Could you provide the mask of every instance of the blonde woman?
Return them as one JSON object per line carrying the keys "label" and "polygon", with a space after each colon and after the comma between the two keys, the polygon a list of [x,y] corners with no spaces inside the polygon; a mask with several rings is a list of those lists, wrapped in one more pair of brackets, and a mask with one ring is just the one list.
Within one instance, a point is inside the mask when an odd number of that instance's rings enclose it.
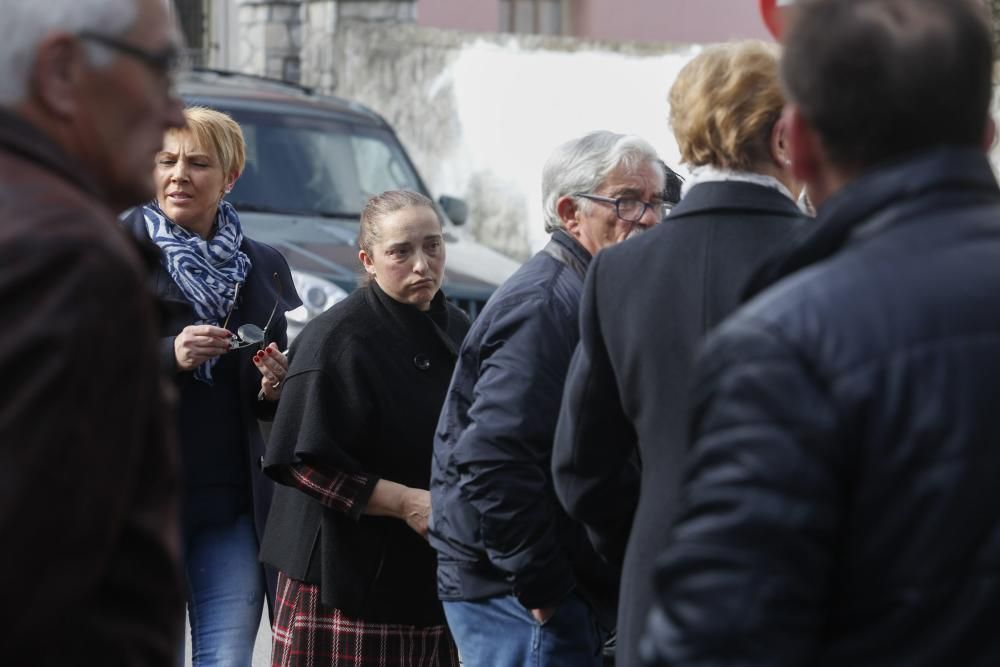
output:
{"label": "blonde woman", "polygon": [[[240,126],[226,114],[194,106],[184,111],[188,127],[168,132],[155,163],[156,200],[136,210],[124,221],[136,234],[148,237],[160,249],[161,263],[153,278],[155,291],[172,313],[161,345],[162,361],[179,389],[177,413],[183,477],[182,532],[193,665],[249,665],[265,599],[272,603],[277,573],[263,569],[256,556],[274,485],[259,470],[263,446],[258,420],[272,418],[288,363],[281,351],[287,344],[284,312],[300,305],[286,262],[276,250],[244,236],[238,214],[224,198],[244,169],[245,144]],[[256,326],[261,339],[246,332]]]}

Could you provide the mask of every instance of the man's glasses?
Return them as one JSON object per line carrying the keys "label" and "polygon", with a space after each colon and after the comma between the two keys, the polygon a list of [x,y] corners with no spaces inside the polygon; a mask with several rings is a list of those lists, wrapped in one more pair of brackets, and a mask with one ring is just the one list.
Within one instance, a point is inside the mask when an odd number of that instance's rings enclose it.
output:
{"label": "man's glasses", "polygon": [[624,221],[631,223],[638,223],[648,210],[653,210],[657,223],[664,217],[669,209],[663,201],[645,202],[639,199],[631,197],[613,198],[586,193],[576,192],[572,196],[585,198],[591,200],[614,205],[617,217]]}
{"label": "man's glasses", "polygon": [[81,39],[95,43],[104,47],[133,58],[139,61],[159,76],[167,81],[171,89],[178,73],[184,68],[181,52],[174,46],[169,46],[159,51],[151,51],[126,42],[113,37],[89,31],[83,31],[77,34]]}
{"label": "man's glasses", "polygon": [[[272,278],[274,283],[276,296],[275,302],[269,317],[263,328],[253,324],[245,324],[240,326],[230,340],[230,349],[235,350],[257,345],[263,346],[266,341],[268,332],[271,326],[282,296],[281,282],[277,273],[273,273]],[[237,301],[243,283],[236,283],[233,300],[222,326],[223,329],[228,329],[228,324]]]}

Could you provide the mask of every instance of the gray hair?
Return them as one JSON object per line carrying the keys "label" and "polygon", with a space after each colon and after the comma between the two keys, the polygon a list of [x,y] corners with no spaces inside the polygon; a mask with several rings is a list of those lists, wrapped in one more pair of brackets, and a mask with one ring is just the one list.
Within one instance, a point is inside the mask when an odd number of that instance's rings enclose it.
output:
{"label": "gray hair", "polygon": [[[605,131],[596,131],[562,144],[555,149],[543,168],[542,183],[543,209],[546,231],[550,233],[562,228],[563,224],[557,210],[557,202],[562,197],[577,192],[591,192],[599,187],[619,167],[631,172],[644,164],[652,165],[661,178],[661,183],[665,183],[665,172],[655,150],[646,140],[634,135],[626,135]],[[587,200],[581,200],[581,206],[589,206]]]}
{"label": "gray hair", "polygon": [[[34,62],[36,49],[47,36],[57,32],[78,33],[84,31],[91,31],[110,36],[118,36],[128,31],[135,23],[139,10],[136,0],[3,0],[4,19],[0,22],[0,106],[12,106],[23,100],[27,92],[28,76]],[[114,56],[105,49],[87,45],[90,62],[99,67],[109,64]]]}

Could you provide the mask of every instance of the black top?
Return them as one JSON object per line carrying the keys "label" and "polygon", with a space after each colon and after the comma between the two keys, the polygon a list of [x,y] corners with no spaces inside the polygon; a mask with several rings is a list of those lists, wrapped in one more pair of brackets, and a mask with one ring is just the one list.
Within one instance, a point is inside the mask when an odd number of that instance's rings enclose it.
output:
{"label": "black top", "polygon": [[[468,329],[468,317],[437,293],[428,314],[390,298],[373,281],[308,324],[293,345],[291,365],[265,459],[265,471],[280,479],[279,467],[304,462],[326,471],[359,472],[412,487],[428,489],[433,434],[444,395],[450,380],[459,344]],[[435,556],[425,540],[398,519],[362,515],[356,519],[324,507],[293,487],[277,487],[260,557],[293,578],[320,585],[323,604],[340,609],[350,616],[373,622],[437,626],[445,621],[434,591]]]}
{"label": "black top", "polygon": [[[703,334],[737,307],[742,286],[755,267],[782,244],[796,226],[808,225],[793,201],[773,188],[742,182],[708,182],[693,186],[664,222],[636,239],[602,250],[591,265],[581,307],[581,341],[569,370],[553,455],[555,489],[572,516],[585,524],[607,558],[623,565],[618,622],[620,664],[635,665],[634,650],[652,598],[650,583],[653,566],[674,511],[686,449],[687,394],[695,352]],[[641,483],[634,465],[637,452],[641,462]]]}
{"label": "black top", "polygon": [[648,651],[650,665],[838,665],[867,666],[996,665],[1000,659],[1000,581],[1000,504],[996,488],[1000,473],[1000,307],[1000,191],[986,156],[973,149],[940,149],[867,173],[823,203],[813,231],[769,273],[778,281],[720,326],[708,340],[697,365],[691,427],[693,437],[680,514],[658,572],[658,612],[651,616]]}

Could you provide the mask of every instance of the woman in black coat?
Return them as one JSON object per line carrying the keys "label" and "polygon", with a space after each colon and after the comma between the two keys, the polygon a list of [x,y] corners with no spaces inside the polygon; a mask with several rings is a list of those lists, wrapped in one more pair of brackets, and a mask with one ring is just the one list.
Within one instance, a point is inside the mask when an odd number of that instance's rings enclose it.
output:
{"label": "woman in black coat", "polygon": [[[259,470],[264,447],[258,419],[271,419],[288,363],[280,350],[287,345],[285,312],[300,305],[286,262],[275,249],[244,237],[238,214],[224,198],[244,168],[245,152],[242,130],[229,116],[204,107],[185,109],[186,129],[168,132],[154,169],[158,198],[134,211],[123,221],[137,235],[151,240],[160,249],[160,266],[152,277],[154,290],[169,313],[161,346],[162,363],[178,387],[177,415],[182,467],[182,542],[193,664],[249,664],[265,600],[273,601],[277,575],[261,567],[257,555],[274,483]],[[244,325],[257,326],[260,340],[241,340],[235,332],[248,330]]]}
{"label": "woman in black coat", "polygon": [[553,457],[554,481],[558,495],[573,517],[585,524],[594,543],[609,560],[623,564],[618,621],[617,664],[637,664],[635,649],[651,601],[653,565],[673,517],[686,447],[687,392],[695,350],[705,333],[737,307],[741,288],[759,262],[776,249],[803,218],[795,202],[801,188],[790,177],[781,116],[782,104],[775,51],[760,43],[742,43],[707,49],[683,68],[670,92],[670,119],[684,161],[692,168],[684,196],[663,223],[639,238],[601,252],[591,264],[581,307],[581,340],[568,375]]}
{"label": "woman in black coat", "polygon": [[369,277],[368,284],[308,324],[292,347],[292,361],[265,460],[265,471],[284,485],[277,489],[260,557],[280,570],[272,661],[274,665],[396,665],[457,665],[457,656],[436,594],[435,557],[425,539],[430,511],[429,478],[434,430],[468,320],[462,311],[446,302],[440,286],[444,271],[445,253],[442,223],[430,199],[413,192],[393,191],[372,198],[362,212],[358,255]]}

